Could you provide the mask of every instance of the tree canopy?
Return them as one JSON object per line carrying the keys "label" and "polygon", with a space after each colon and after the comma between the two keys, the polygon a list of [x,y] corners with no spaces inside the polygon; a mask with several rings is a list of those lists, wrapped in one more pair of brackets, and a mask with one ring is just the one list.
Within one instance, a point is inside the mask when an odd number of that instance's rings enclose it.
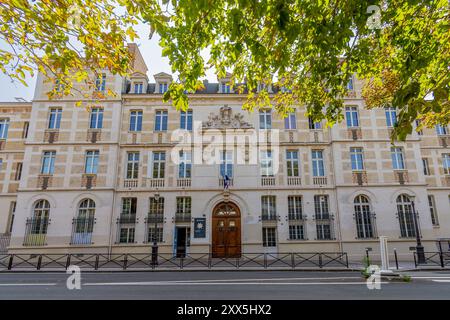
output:
{"label": "tree canopy", "polygon": [[[214,68],[220,78],[228,72],[232,73],[231,84],[246,82],[248,98],[243,107],[250,110],[270,106],[284,115],[297,105],[307,105],[307,114],[318,120],[325,119],[330,126],[342,119],[343,99],[348,93],[347,83],[354,73],[364,81],[363,95],[369,108],[392,106],[398,109],[398,120],[395,133],[400,140],[413,130],[413,120],[421,120],[419,127],[450,123],[450,29],[449,4],[447,0],[419,1],[415,0],[375,1],[346,0],[158,0],[3,0],[0,4],[0,37],[8,46],[0,52],[0,70],[18,81],[25,81],[26,73],[32,73],[35,68],[65,84],[64,94],[70,94],[75,82],[94,83],[89,74],[105,68],[116,74],[126,75],[130,70],[131,57],[125,42],[137,38],[135,27],[138,23],[148,23],[150,36],[156,33],[160,36],[160,45],[178,79],[172,83],[164,98],[180,109],[188,108],[189,93],[200,88],[207,69]],[[266,90],[254,92],[259,83],[286,88],[271,96]],[[56,92],[49,92],[51,98]]]}

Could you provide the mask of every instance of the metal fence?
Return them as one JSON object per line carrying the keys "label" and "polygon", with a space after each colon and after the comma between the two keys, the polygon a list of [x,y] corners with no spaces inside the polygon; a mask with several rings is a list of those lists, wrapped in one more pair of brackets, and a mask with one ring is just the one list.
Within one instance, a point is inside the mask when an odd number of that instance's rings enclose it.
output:
{"label": "metal fence", "polygon": [[424,252],[424,256],[425,260],[424,263],[419,262],[419,259],[417,255],[417,252],[414,252],[414,261],[415,267],[422,266],[429,266],[433,267],[437,266],[443,268],[447,266],[450,266],[450,252]]}
{"label": "metal fence", "polygon": [[9,246],[10,240],[10,234],[0,234],[0,254],[6,254],[7,252],[7,247]]}
{"label": "metal fence", "polygon": [[0,270],[4,271],[13,270],[65,270],[71,265],[76,265],[85,270],[193,270],[218,270],[223,269],[268,270],[273,269],[298,270],[310,268],[349,268],[347,253],[323,252],[321,253],[247,253],[235,258],[214,258],[211,253],[188,254],[184,257],[180,258],[170,254],[158,254],[157,264],[152,264],[152,253],[100,254],[7,254],[0,255]]}

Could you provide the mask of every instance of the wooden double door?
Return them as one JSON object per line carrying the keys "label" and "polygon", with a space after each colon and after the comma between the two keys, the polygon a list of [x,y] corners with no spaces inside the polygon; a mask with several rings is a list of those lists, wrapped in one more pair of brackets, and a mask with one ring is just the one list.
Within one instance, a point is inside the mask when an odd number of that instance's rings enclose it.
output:
{"label": "wooden double door", "polygon": [[212,256],[221,258],[230,257],[240,257],[241,253],[241,215],[238,206],[231,202],[224,202],[219,204],[214,208],[212,216]]}

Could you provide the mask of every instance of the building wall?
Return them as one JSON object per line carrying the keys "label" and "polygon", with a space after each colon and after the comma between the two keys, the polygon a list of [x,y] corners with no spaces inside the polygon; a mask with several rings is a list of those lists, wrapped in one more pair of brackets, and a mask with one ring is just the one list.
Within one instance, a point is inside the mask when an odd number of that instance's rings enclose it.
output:
{"label": "building wall", "polygon": [[[167,103],[162,102],[162,94],[128,94],[121,92],[133,79],[124,79],[108,74],[106,86],[119,94],[101,101],[89,100],[82,104],[105,108],[100,140],[94,143],[89,140],[89,109],[76,106],[77,97],[48,101],[45,94],[52,86],[39,76],[33,105],[24,111],[12,110],[10,133],[7,144],[8,150],[0,151],[4,162],[0,174],[0,208],[7,208],[10,201],[17,201],[10,252],[149,252],[146,218],[149,210],[149,198],[157,194],[164,199],[163,241],[160,246],[162,252],[172,252],[175,226],[191,227],[190,252],[208,252],[211,244],[211,216],[214,207],[225,198],[218,164],[194,163],[189,186],[180,186],[177,164],[172,163],[172,151],[179,146],[171,135],[180,127],[180,114]],[[405,255],[415,243],[415,238],[401,238],[396,199],[401,194],[414,195],[416,208],[419,213],[420,229],[426,250],[435,251],[435,238],[450,237],[450,190],[449,177],[444,174],[442,154],[450,151],[432,129],[424,129],[422,135],[414,132],[403,142],[394,142],[404,150],[406,180],[402,185],[398,179],[398,172],[392,169],[389,134],[383,109],[366,110],[360,94],[361,83],[355,80],[355,92],[345,100],[345,106],[357,106],[360,120],[356,141],[345,121],[330,128],[311,130],[302,105],[295,109],[296,119],[296,130],[284,130],[284,119],[272,113],[272,128],[278,130],[279,144],[272,144],[270,148],[276,152],[279,169],[274,178],[274,184],[266,185],[260,175],[260,162],[233,165],[233,184],[229,190],[229,199],[241,209],[241,224],[242,252],[347,252],[357,260],[369,246],[377,254],[377,239],[358,239],[356,231],[354,201],[357,196],[364,195],[369,199],[370,210],[375,218],[376,236],[388,236],[391,245]],[[227,106],[255,129],[259,130],[259,113],[241,110],[245,95],[210,93],[192,95],[189,99],[194,121],[206,123],[214,115],[219,115],[223,106]],[[46,199],[50,204],[50,221],[44,246],[24,246],[27,219],[33,216],[33,207],[39,199]],[[73,229],[72,220],[77,216],[79,203],[84,199],[92,199],[95,203],[95,221],[91,244],[71,245]],[[137,197],[137,214],[134,243],[118,244],[122,200],[126,197]],[[314,201],[316,195],[328,195],[334,233],[331,240],[317,240]],[[206,238],[193,238],[194,222],[175,223],[176,197],[192,197],[192,218],[206,218]],[[306,236],[304,240],[289,240],[288,196],[301,196]],[[56,151],[55,171],[47,190],[40,187],[42,155],[44,151]],[[89,150],[99,150],[99,164],[94,185],[89,190],[85,186],[85,153]],[[166,162],[164,184],[156,183],[149,174],[152,162],[151,157],[153,151],[166,151]],[[364,156],[364,182],[359,186],[351,166],[350,147],[362,147]],[[56,142],[48,143],[48,114],[51,107],[62,107],[62,119]],[[290,184],[287,175],[286,150],[299,151],[300,175],[295,184]],[[261,196],[272,195],[276,197],[276,221],[262,221]],[[325,178],[318,182],[312,175],[312,150],[323,150],[325,164]],[[138,179],[126,179],[127,152],[140,152]],[[276,227],[277,247],[262,247],[262,227]],[[168,132],[155,132],[155,113],[159,110],[168,110]],[[129,132],[130,111],[143,110],[142,132]],[[221,146],[220,129],[202,132],[202,138],[212,147]],[[14,163],[23,159],[24,166],[20,184],[11,181]],[[439,224],[432,224],[427,195],[434,195]],[[22,121],[31,119],[29,135],[25,143],[18,137]],[[5,229],[9,214],[2,211],[0,218],[0,232]],[[428,158],[430,175],[424,175],[421,158]],[[247,132],[241,128],[228,133],[234,137],[240,137]],[[193,158],[200,156],[202,149],[193,148]],[[239,142],[236,149],[245,153],[245,144]],[[184,144],[185,149],[191,148],[190,144]]]}

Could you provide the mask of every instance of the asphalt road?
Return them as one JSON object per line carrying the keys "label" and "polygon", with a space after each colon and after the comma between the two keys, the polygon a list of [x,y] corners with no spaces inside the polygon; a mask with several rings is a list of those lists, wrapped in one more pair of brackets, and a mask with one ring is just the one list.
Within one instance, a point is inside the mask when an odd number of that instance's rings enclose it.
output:
{"label": "asphalt road", "polygon": [[369,290],[364,279],[356,272],[254,271],[224,272],[185,272],[107,272],[81,273],[81,289],[68,290],[66,283],[69,275],[64,273],[16,273],[0,273],[0,300],[23,299],[111,299],[165,299],[182,300],[201,299],[240,300],[281,299],[285,300],[332,299],[450,299],[450,272],[410,272],[412,282],[381,282],[381,289]]}

